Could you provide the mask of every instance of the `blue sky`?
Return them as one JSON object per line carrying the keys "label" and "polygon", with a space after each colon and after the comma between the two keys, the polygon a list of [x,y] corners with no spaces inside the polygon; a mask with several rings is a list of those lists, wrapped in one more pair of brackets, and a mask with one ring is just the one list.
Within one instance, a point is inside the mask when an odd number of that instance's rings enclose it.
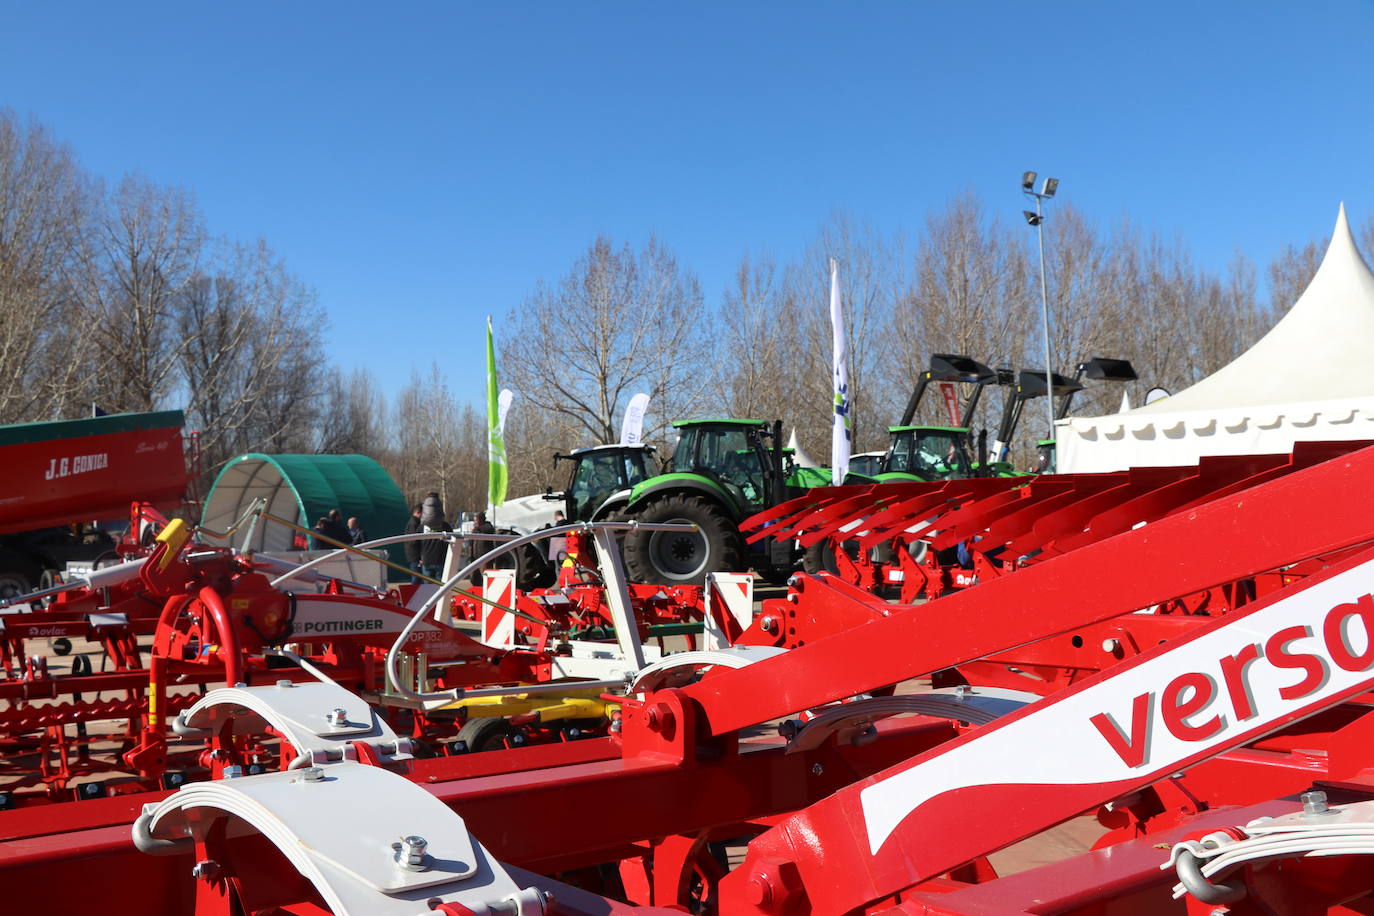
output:
{"label": "blue sky", "polygon": [[1027,167],[1062,178],[1060,195],[1107,225],[1121,216],[1189,244],[1200,264],[1220,271],[1238,248],[1261,266],[1287,242],[1303,243],[1328,233],[1340,200],[1358,223],[1374,214],[1374,44],[1374,3],[690,3],[38,3],[0,2],[0,104],[37,118],[72,145],[87,170],[112,180],[132,170],[194,192],[214,233],[247,240],[262,235],[318,293],[331,318],[327,350],[340,367],[368,366],[391,394],[437,358],[460,398],[482,398],[482,315],[503,315],[542,279],[557,280],[598,233],[638,244],[653,231],[696,273],[713,305],[743,252],[764,250],[786,259],[808,242],[829,212],[843,210],[887,230],[920,228],[927,213],[969,189],[1013,220],[1023,206],[1017,179]]}

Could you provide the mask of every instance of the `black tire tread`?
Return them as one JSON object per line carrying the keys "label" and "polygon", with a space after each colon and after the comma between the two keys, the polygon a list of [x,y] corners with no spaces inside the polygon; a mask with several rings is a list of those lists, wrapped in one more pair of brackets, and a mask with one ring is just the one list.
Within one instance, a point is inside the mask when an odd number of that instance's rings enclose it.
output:
{"label": "black tire tread", "polygon": [[743,571],[743,550],[737,526],[718,505],[700,496],[680,493],[654,500],[630,516],[642,522],[667,522],[684,518],[698,525],[706,537],[711,553],[710,558],[699,574],[684,578],[671,578],[655,567],[650,546],[650,534],[646,532],[631,532],[624,538],[624,557],[629,577],[635,582],[661,584],[701,584],[710,571]]}

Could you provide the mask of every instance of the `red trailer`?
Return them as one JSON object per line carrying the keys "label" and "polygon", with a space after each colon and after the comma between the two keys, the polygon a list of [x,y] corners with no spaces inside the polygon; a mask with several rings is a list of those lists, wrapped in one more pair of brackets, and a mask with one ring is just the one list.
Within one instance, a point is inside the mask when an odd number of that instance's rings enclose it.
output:
{"label": "red trailer", "polygon": [[46,571],[60,572],[68,560],[92,561],[113,548],[113,542],[96,531],[76,532],[67,527],[74,523],[128,516],[130,503],[144,501],[166,511],[180,506],[191,476],[182,430],[184,413],[177,410],[113,415],[77,420],[0,426],[0,562],[0,598],[37,590]]}

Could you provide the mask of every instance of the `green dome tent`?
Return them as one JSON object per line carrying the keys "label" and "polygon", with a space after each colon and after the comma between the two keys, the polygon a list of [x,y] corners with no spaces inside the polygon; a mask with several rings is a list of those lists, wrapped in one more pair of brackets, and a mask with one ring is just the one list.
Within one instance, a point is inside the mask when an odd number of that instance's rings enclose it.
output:
{"label": "green dome tent", "polygon": [[[200,525],[215,531],[224,531],[236,522],[252,501],[260,497],[267,500],[267,512],[308,529],[331,509],[338,508],[345,519],[357,517],[370,539],[402,534],[409,514],[405,500],[395,482],[375,460],[359,454],[271,454],[248,453],[230,460],[218,475],[207,496]],[[208,542],[264,552],[291,551],[297,532],[277,523],[259,521],[226,539],[205,538]],[[392,561],[405,565],[403,545],[389,547]]]}

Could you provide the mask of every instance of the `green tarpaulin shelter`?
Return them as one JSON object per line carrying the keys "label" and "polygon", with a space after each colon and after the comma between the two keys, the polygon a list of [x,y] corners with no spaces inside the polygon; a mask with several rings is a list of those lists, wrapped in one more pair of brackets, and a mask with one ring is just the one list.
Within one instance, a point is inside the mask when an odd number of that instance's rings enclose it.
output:
{"label": "green tarpaulin shelter", "polygon": [[[333,508],[339,509],[344,519],[356,516],[370,539],[402,534],[408,517],[407,505],[396,483],[374,459],[361,455],[265,454],[251,453],[233,458],[218,475],[206,498],[201,525],[215,531],[227,531],[257,497],[267,499],[267,512],[309,529]],[[227,540],[204,539],[210,542],[269,552],[292,550],[298,533],[283,525],[262,521],[235,533]],[[405,564],[402,546],[390,547],[392,561]]]}

